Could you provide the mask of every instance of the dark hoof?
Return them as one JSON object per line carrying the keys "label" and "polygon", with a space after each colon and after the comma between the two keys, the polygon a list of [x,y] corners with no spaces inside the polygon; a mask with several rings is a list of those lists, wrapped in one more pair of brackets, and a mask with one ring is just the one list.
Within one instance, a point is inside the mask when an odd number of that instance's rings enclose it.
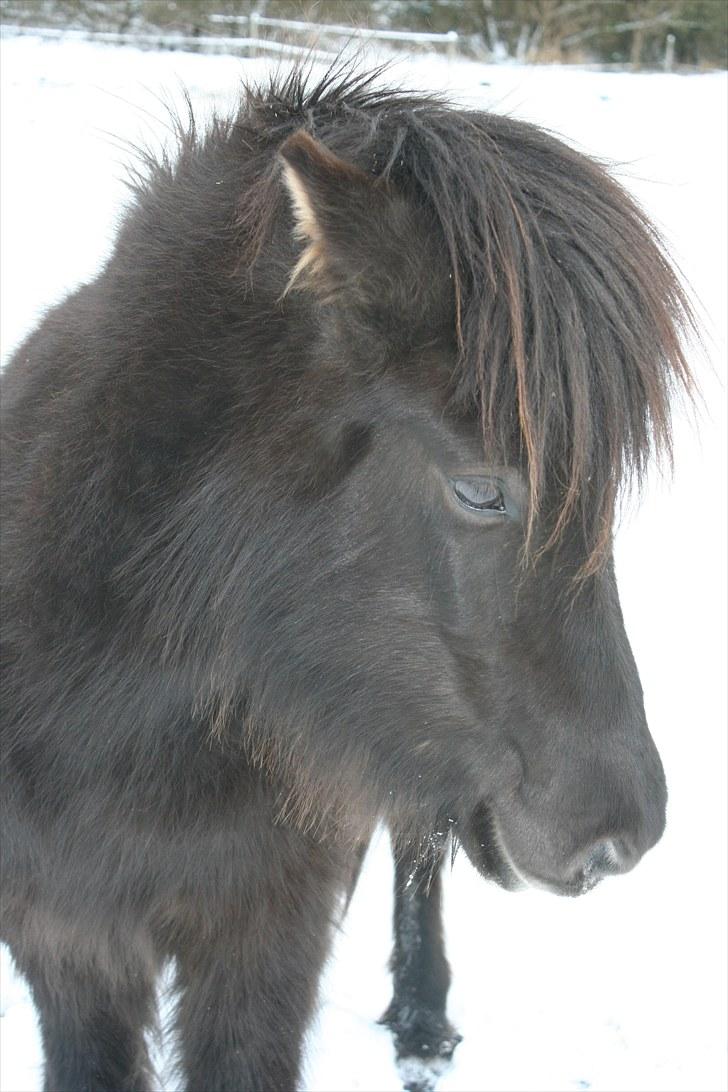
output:
{"label": "dark hoof", "polygon": [[448,1067],[455,1049],[462,1037],[457,1033],[444,1015],[421,1007],[396,1006],[392,1003],[378,1023],[388,1026],[393,1035],[398,1067],[406,1092],[433,1092],[438,1078]]}

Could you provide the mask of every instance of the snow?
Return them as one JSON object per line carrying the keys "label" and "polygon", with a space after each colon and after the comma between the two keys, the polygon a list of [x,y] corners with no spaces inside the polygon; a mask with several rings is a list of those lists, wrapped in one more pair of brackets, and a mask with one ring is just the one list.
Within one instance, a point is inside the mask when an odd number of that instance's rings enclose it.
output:
{"label": "snow", "polygon": [[[725,440],[727,75],[639,75],[560,68],[497,67],[431,57],[399,61],[393,78],[419,88],[442,89],[460,100],[537,121],[586,151],[619,164],[618,174],[661,227],[699,302],[707,349],[691,351],[705,401],[697,422],[682,412],[676,430],[676,472],[673,482],[654,477],[639,511],[630,510],[617,540],[617,562],[624,613],[644,686],[648,718],[667,771],[670,799],[667,834],[633,873],[605,883],[581,900],[563,900],[532,890],[514,896],[483,882],[460,854],[445,887],[447,935],[453,978],[449,1015],[464,1037],[438,1087],[443,1092],[486,1090],[725,1090],[726,964]],[[183,83],[204,113],[215,102],[223,108],[234,100],[240,77],[260,77],[272,62],[17,38],[2,41],[2,347],[6,357],[48,306],[93,273],[108,250],[126,193],[122,179],[128,141],[159,141],[165,133],[164,100],[179,101]],[[386,961],[390,945],[391,871],[386,835],[381,835],[370,852],[350,913],[340,931],[323,986],[323,1003],[310,1035],[303,1087],[310,1092],[400,1089],[389,1033],[374,1023],[390,999]],[[41,1055],[33,1007],[3,948],[0,1032],[0,1091],[31,1092],[41,1087]],[[162,1055],[162,1089],[176,1089]]]}

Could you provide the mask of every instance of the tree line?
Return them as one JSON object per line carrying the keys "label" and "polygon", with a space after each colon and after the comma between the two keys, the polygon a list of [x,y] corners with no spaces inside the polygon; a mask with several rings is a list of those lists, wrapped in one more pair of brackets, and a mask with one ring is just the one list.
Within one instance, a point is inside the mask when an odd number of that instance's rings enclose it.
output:
{"label": "tree line", "polygon": [[342,23],[381,29],[458,31],[462,52],[484,59],[500,61],[610,63],[634,68],[661,66],[668,51],[675,64],[702,67],[728,67],[728,3],[724,0],[0,0],[0,16],[5,23],[133,32],[155,32],[193,36],[236,33],[236,24],[211,20],[212,15],[247,17],[251,13],[323,23]]}

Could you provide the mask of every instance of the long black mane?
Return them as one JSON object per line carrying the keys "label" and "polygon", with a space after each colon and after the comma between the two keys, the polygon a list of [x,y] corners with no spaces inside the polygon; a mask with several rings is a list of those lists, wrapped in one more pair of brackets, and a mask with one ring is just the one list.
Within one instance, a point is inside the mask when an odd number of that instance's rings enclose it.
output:
{"label": "long black mane", "polygon": [[453,397],[478,409],[487,450],[526,466],[530,484],[529,548],[537,519],[542,520],[537,550],[554,545],[571,522],[578,521],[589,548],[582,576],[599,568],[609,550],[616,497],[623,484],[640,481],[652,453],[671,455],[670,398],[676,388],[690,391],[690,378],[682,344],[683,335],[694,328],[690,305],[655,230],[637,204],[603,167],[535,127],[503,116],[452,107],[433,96],[382,88],[381,71],[364,75],[339,62],[317,82],[301,67],[260,87],[246,88],[237,115],[227,120],[216,118],[201,136],[192,116],[177,126],[179,145],[174,159],[148,157],[134,184],[148,197],[155,188],[176,185],[190,165],[213,167],[220,150],[244,149],[245,193],[234,215],[241,245],[236,275],[254,287],[258,261],[287,206],[276,152],[291,133],[303,127],[338,155],[413,196],[445,243],[453,286],[457,356]]}

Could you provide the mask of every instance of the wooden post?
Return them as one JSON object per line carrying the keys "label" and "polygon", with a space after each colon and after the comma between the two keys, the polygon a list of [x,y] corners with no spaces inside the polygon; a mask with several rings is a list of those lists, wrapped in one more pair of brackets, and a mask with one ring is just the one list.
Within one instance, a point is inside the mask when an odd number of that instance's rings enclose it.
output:
{"label": "wooden post", "polygon": [[447,56],[449,61],[454,60],[457,54],[458,34],[455,30],[451,30],[447,32]]}
{"label": "wooden post", "polygon": [[676,36],[672,33],[667,33],[666,40],[664,62],[663,66],[665,72],[672,72],[674,67],[674,59]]}
{"label": "wooden post", "polygon": [[[249,37],[254,40],[259,39],[259,22],[260,16],[258,11],[255,10],[250,13],[249,20]],[[257,56],[257,49],[255,45],[252,45],[250,51],[250,56],[253,57]]]}

